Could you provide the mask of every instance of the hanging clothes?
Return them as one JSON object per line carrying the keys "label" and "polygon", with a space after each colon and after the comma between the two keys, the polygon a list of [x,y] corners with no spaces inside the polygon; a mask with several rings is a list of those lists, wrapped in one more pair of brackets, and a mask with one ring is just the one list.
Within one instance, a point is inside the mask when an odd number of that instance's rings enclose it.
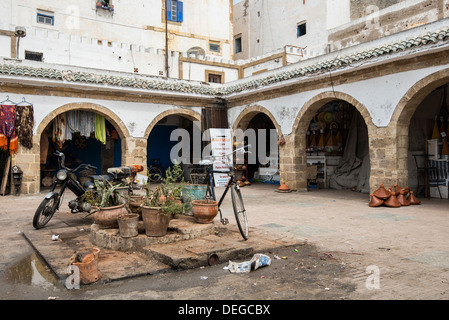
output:
{"label": "hanging clothes", "polygon": [[56,145],[59,149],[61,149],[65,141],[66,123],[66,114],[64,113],[59,115],[54,119],[53,124],[53,129],[52,140]]}
{"label": "hanging clothes", "polygon": [[33,105],[26,102],[22,102],[16,105],[16,116],[15,123],[16,131],[20,144],[29,149],[33,148],[33,140],[32,142],[33,137],[34,117],[34,112]]}
{"label": "hanging clothes", "polygon": [[80,135],[89,138],[91,133],[95,131],[95,115],[93,112],[85,111],[80,111],[79,114],[79,129]]}
{"label": "hanging clothes", "polygon": [[66,115],[66,123],[64,136],[65,140],[72,140],[73,138],[73,134],[77,132],[79,132],[80,120],[79,111],[77,110],[72,110],[67,112],[66,111],[65,117]]}
{"label": "hanging clothes", "polygon": [[106,144],[106,132],[105,121],[104,117],[98,114],[95,114],[95,138],[103,144]]}
{"label": "hanging clothes", "polygon": [[0,148],[4,150],[8,150],[8,141],[9,143],[9,150],[11,154],[17,153],[18,149],[18,138],[16,134],[15,128],[16,108],[15,104],[1,104],[0,107]]}

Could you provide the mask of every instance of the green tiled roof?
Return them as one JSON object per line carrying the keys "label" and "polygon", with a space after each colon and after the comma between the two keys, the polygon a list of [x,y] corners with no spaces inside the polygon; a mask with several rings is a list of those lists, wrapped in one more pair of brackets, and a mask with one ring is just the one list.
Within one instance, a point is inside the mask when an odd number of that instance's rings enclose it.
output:
{"label": "green tiled roof", "polygon": [[383,56],[400,51],[405,51],[417,47],[436,43],[449,40],[449,28],[438,32],[431,32],[425,35],[396,43],[379,47],[358,53],[317,63],[306,67],[290,68],[286,70],[282,67],[279,71],[266,76],[261,75],[257,77],[221,86],[214,87],[204,84],[172,79],[149,79],[148,77],[134,76],[117,76],[104,74],[67,70],[61,70],[43,67],[39,68],[30,66],[19,65],[14,63],[6,63],[0,64],[0,74],[12,76],[32,77],[68,82],[82,83],[148,90],[155,90],[188,93],[212,96],[223,96],[248,90],[253,89],[319,72],[345,67],[361,61]]}

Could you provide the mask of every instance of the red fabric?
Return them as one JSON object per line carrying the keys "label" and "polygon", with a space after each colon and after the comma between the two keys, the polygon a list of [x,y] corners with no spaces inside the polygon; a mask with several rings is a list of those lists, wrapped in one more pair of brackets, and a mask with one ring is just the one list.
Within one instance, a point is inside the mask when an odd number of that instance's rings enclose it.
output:
{"label": "red fabric", "polygon": [[9,149],[11,153],[16,153],[18,150],[18,138],[15,131],[15,120],[16,114],[15,105],[6,105],[1,104],[0,107],[0,148],[6,150],[8,147],[8,138],[10,143],[9,145]]}

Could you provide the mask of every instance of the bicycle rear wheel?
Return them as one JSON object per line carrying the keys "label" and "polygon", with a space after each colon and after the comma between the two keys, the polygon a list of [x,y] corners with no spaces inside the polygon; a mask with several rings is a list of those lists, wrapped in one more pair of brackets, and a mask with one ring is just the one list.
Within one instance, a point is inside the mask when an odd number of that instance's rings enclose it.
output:
{"label": "bicycle rear wheel", "polygon": [[246,211],[244,207],[243,201],[240,189],[238,185],[234,184],[231,188],[231,194],[234,212],[239,230],[242,236],[245,240],[248,240],[249,236],[248,226],[247,219]]}
{"label": "bicycle rear wheel", "polygon": [[148,176],[151,182],[157,182],[161,181],[162,176],[162,172],[159,168],[155,167],[150,167],[152,168],[148,169]]}

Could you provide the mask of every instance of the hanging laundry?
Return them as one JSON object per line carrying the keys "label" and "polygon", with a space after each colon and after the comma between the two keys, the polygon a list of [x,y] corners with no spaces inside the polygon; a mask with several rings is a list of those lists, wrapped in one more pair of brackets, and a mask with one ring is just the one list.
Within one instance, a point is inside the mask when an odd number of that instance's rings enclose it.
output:
{"label": "hanging laundry", "polygon": [[57,147],[61,149],[65,141],[66,123],[66,114],[64,113],[59,115],[54,119],[53,124],[53,128],[52,141],[55,143]]}
{"label": "hanging laundry", "polygon": [[80,135],[89,138],[91,133],[95,131],[95,115],[93,112],[85,111],[80,111],[79,114],[79,120],[80,124],[79,125],[79,129]]}
{"label": "hanging laundry", "polygon": [[34,117],[34,112],[33,105],[24,101],[16,105],[16,116],[15,123],[16,131],[20,144],[29,149],[33,148],[33,140],[32,142],[33,137]]}
{"label": "hanging laundry", "polygon": [[65,137],[65,140],[71,140],[73,139],[73,135],[74,133],[79,132],[80,120],[79,110],[72,110],[67,112],[66,111],[65,117],[66,115]]}
{"label": "hanging laundry", "polygon": [[103,144],[107,143],[106,142],[106,132],[105,121],[104,117],[98,114],[95,114],[95,138]]}
{"label": "hanging laundry", "polygon": [[12,154],[16,153],[18,150],[18,138],[16,134],[15,127],[16,110],[15,103],[1,104],[0,107],[0,149],[7,150],[8,148],[8,141],[9,143],[9,149]]}

